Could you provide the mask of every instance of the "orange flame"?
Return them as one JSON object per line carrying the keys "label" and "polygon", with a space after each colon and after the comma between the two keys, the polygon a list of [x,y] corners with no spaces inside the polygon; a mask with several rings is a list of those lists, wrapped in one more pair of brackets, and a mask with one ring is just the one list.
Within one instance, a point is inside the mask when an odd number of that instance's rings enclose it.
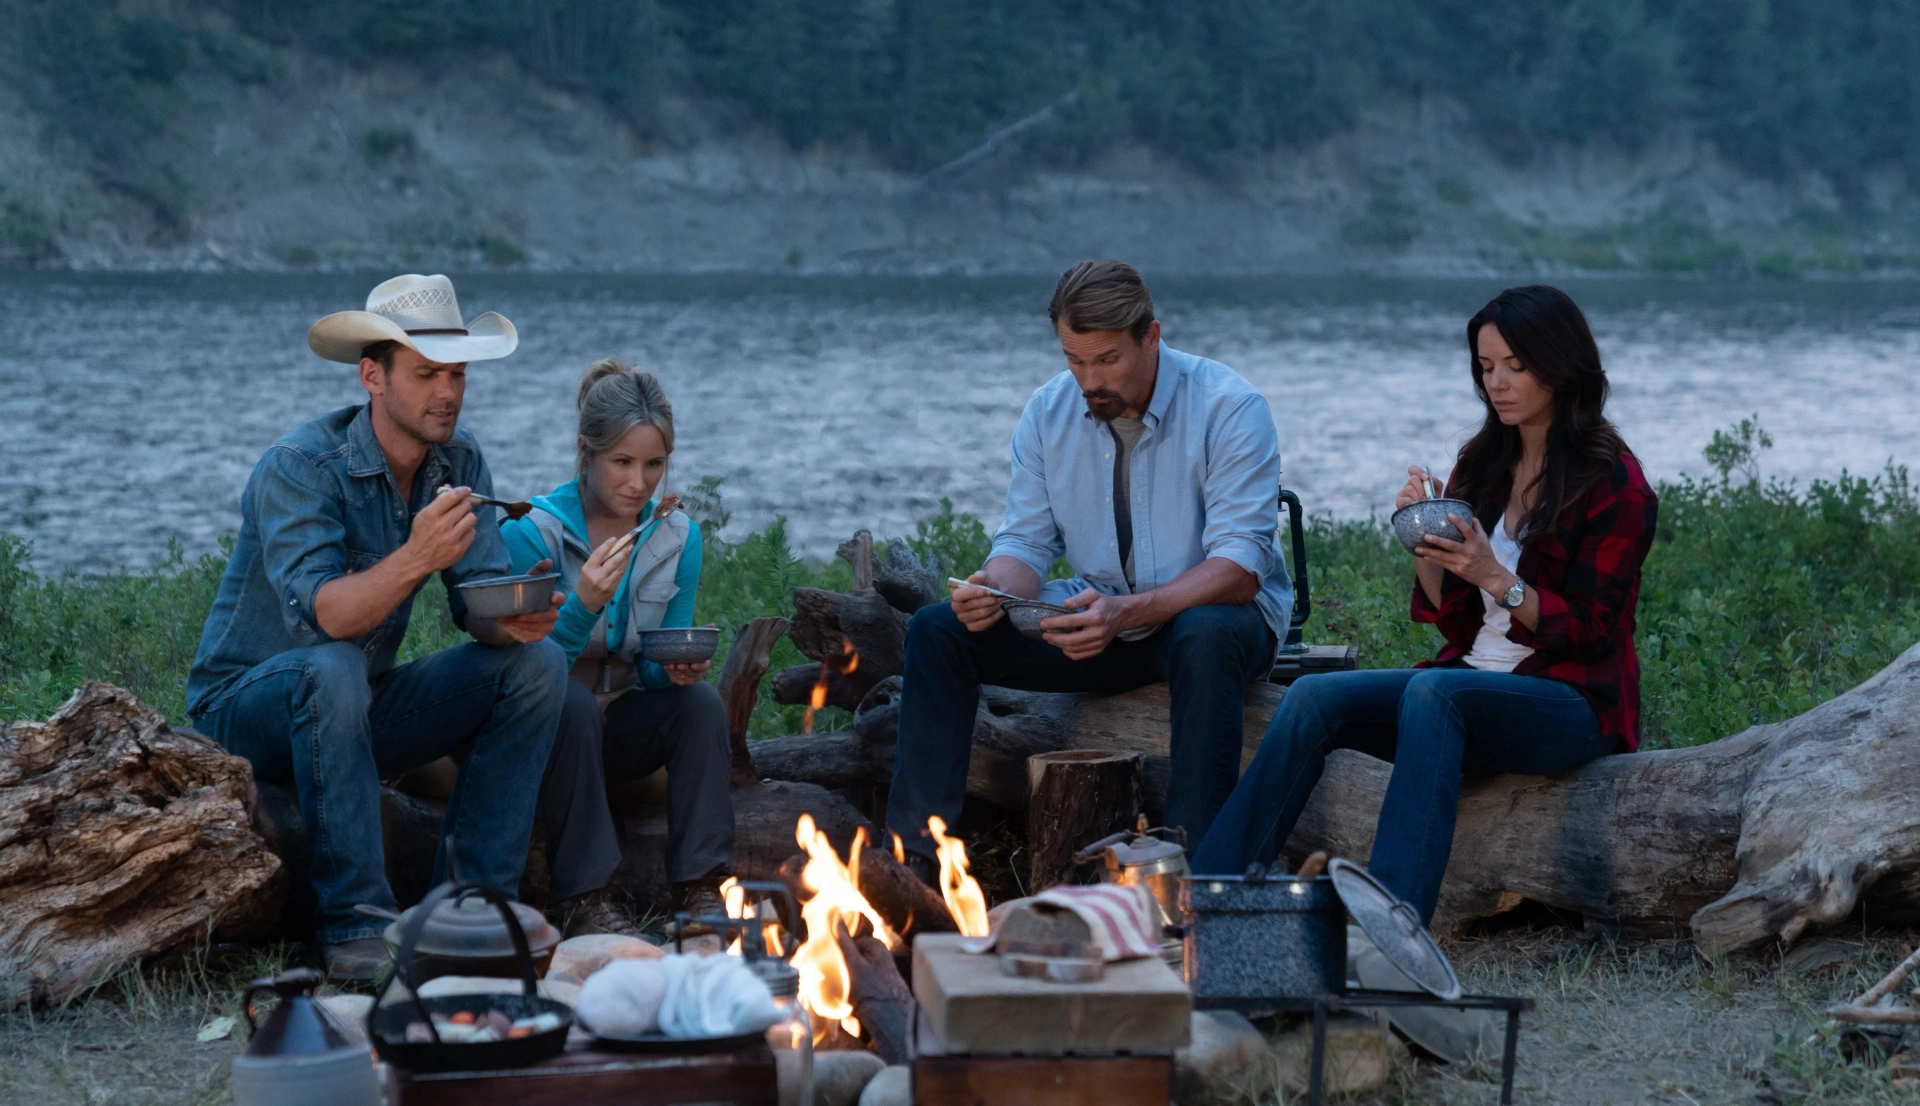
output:
{"label": "orange flame", "polygon": [[945,821],[937,816],[929,816],[927,829],[936,842],[940,869],[940,880],[943,897],[956,924],[964,936],[987,936],[990,932],[984,895],[977,881],[968,874],[969,863],[964,843],[947,835]]}
{"label": "orange flame", "polygon": [[816,1025],[816,1040],[823,1039],[832,1020],[853,1036],[861,1031],[850,1002],[850,970],[835,938],[835,926],[854,934],[863,918],[888,948],[899,949],[903,942],[858,889],[859,853],[867,842],[864,827],[857,831],[846,862],[840,861],[825,833],[818,830],[812,816],[802,813],[796,828],[796,838],[809,857],[800,879],[810,896],[800,909],[808,937],[790,960],[800,976],[800,998]]}
{"label": "orange flame", "polygon": [[825,706],[829,690],[829,676],[836,672],[843,676],[857,671],[859,660],[857,650],[849,638],[843,637],[843,653],[838,657],[828,657],[821,662],[819,674],[811,690],[808,707],[802,721],[802,735],[812,735],[815,712]]}
{"label": "orange flame", "polygon": [[901,836],[895,831],[889,831],[892,839],[893,853],[896,861],[904,865],[906,861],[905,851]]}

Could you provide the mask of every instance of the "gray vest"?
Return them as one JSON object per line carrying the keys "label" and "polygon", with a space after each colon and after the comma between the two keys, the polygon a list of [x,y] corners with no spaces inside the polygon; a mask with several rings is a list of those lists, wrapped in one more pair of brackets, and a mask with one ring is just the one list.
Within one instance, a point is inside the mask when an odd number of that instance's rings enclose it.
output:
{"label": "gray vest", "polygon": [[[639,661],[639,632],[660,627],[668,605],[679,591],[675,578],[680,557],[690,531],[689,517],[677,509],[655,524],[643,543],[631,553],[627,577],[626,624],[620,642],[606,642],[607,616],[604,608],[585,649],[574,666],[573,676],[602,695],[622,691],[633,683]],[[571,595],[591,550],[554,515],[537,507],[529,514],[561,574],[560,587]]]}

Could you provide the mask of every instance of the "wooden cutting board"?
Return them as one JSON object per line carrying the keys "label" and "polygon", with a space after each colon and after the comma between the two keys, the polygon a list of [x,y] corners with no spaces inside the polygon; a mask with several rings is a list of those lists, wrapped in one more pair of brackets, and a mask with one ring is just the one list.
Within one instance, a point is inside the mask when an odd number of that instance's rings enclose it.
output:
{"label": "wooden cutting board", "polygon": [[1058,983],[1004,975],[997,955],[966,954],[958,945],[965,939],[955,934],[923,934],[914,940],[912,986],[930,1029],[944,1052],[974,1055],[1061,1052],[1170,1051],[1189,1043],[1192,998],[1182,980],[1159,958],[1107,964],[1105,978],[1091,983]]}

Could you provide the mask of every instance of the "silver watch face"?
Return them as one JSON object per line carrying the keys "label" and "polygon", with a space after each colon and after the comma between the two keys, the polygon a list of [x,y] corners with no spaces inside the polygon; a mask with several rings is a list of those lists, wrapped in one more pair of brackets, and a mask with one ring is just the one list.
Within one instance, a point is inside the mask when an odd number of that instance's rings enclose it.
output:
{"label": "silver watch face", "polygon": [[1504,606],[1510,609],[1518,606],[1524,601],[1525,593],[1525,586],[1523,582],[1517,582],[1506,591],[1504,598]]}

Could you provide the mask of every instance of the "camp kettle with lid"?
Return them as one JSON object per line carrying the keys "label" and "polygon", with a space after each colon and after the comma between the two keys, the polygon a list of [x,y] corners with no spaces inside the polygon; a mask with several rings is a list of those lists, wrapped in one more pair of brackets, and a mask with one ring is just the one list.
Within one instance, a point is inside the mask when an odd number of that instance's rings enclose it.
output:
{"label": "camp kettle with lid", "polygon": [[[312,993],[324,977],[313,969],[296,969],[272,978],[257,979],[242,993],[242,1008],[251,1032],[246,1050],[232,1061],[232,1089],[235,1106],[379,1106],[381,1099],[379,1081],[369,1044],[343,1027],[326,1009],[316,1002]],[[255,1001],[269,993],[279,995],[280,1002],[261,1019],[256,1015]]]}
{"label": "camp kettle with lid", "polygon": [[[432,896],[401,914],[361,904],[356,911],[391,922],[383,934],[391,955],[397,955],[406,923],[420,911],[433,905],[421,930],[413,966],[419,983],[447,975],[516,978],[520,975],[512,936],[500,911],[472,888],[436,899]],[[508,906],[525,938],[537,975],[544,975],[562,935],[540,911],[522,903],[510,902]]]}
{"label": "camp kettle with lid", "polygon": [[1162,925],[1177,925],[1180,918],[1179,900],[1181,881],[1190,874],[1185,849],[1185,830],[1178,827],[1148,828],[1146,818],[1141,815],[1133,832],[1123,831],[1098,840],[1075,853],[1076,862],[1089,863],[1096,859],[1104,860],[1103,882],[1121,885],[1146,887],[1159,907]]}

